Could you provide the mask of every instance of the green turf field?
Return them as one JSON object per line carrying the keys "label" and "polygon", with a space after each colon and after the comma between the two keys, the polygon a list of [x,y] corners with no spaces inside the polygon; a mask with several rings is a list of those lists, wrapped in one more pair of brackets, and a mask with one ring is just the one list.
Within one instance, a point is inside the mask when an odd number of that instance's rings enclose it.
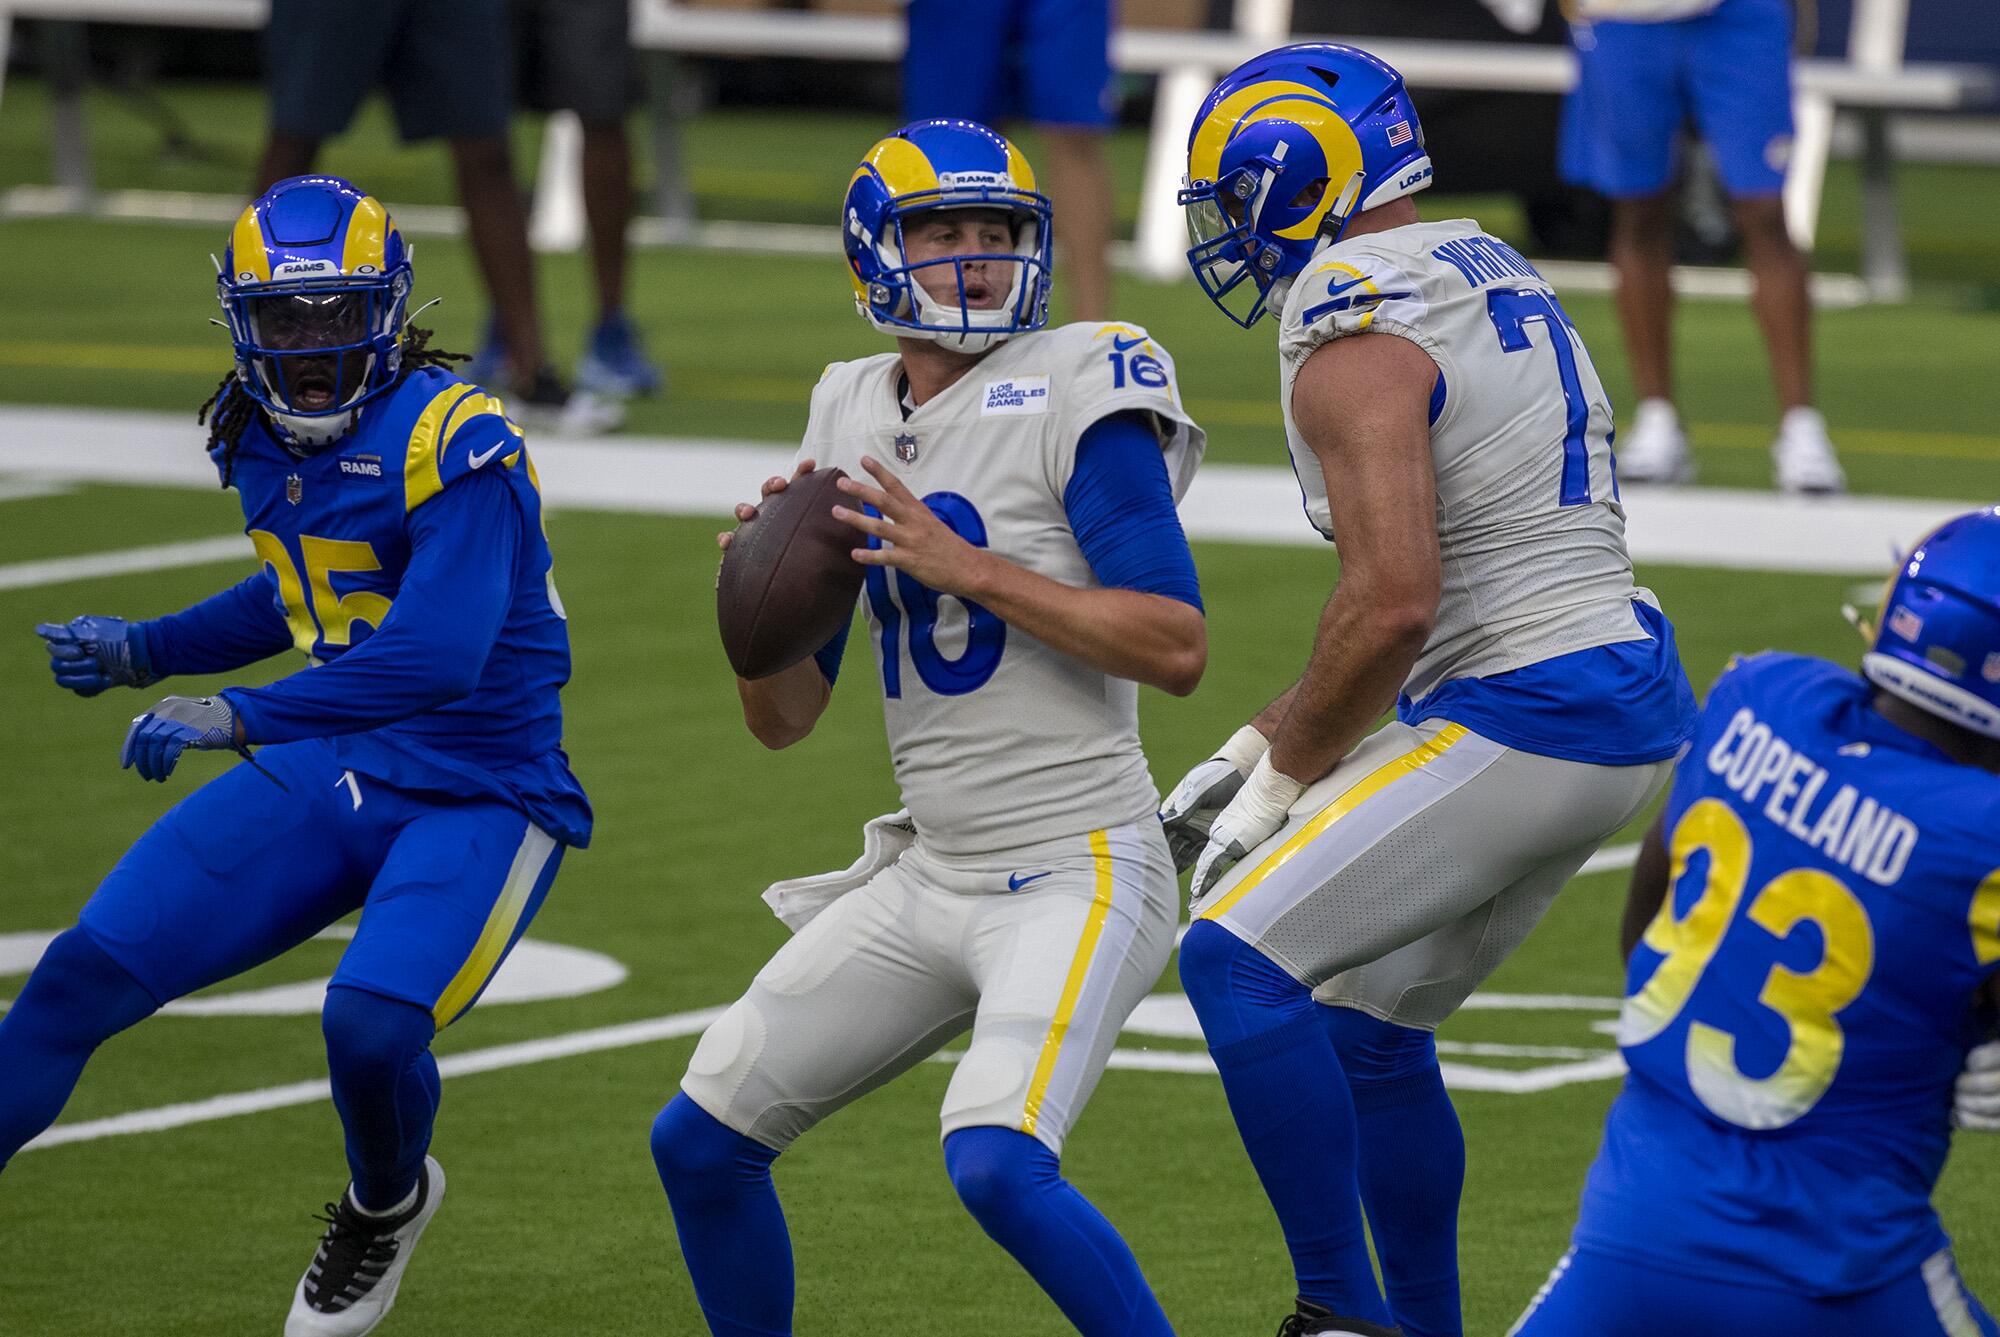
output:
{"label": "green turf field", "polygon": [[[792,752],[766,754],[741,730],[710,622],[711,525],[698,521],[557,512],[550,523],[576,646],[567,741],[600,810],[597,843],[570,860],[532,935],[610,954],[632,971],[619,987],[575,999],[482,1007],[438,1042],[446,1054],[725,1003],[784,936],[754,894],[769,880],[846,863],[859,822],[894,805],[876,706],[864,675],[849,675],[819,733]],[[448,1080],[436,1147],[453,1185],[386,1333],[690,1332],[694,1309],[644,1144],[650,1118],[671,1091],[693,1043],[679,1039]],[[23,1153],[0,1183],[0,1332],[206,1334],[271,1331],[316,1235],[309,1213],[343,1181],[333,1110],[315,1105]],[[1056,1313],[957,1207],[936,1152],[935,1112],[948,1072],[927,1065],[825,1125],[783,1161],[778,1179],[795,1229],[802,1333],[865,1334],[916,1327],[981,1333],[1058,1334]],[[224,763],[194,755],[166,787],[115,770],[116,744],[138,698],[123,692],[84,702],[50,688],[29,624],[89,609],[147,616],[179,606],[234,577],[215,567],[0,593],[0,676],[18,710],[0,790],[8,837],[0,848],[0,933],[62,928],[107,864],[171,801]],[[1261,1332],[1287,1293],[1283,1253],[1211,1076],[1112,1071],[1065,1157],[1070,1174],[1125,1230],[1184,1333]],[[1559,1253],[1612,1082],[1599,1081],[1535,1095],[1460,1094],[1472,1162],[1463,1219],[1468,1332],[1499,1333]],[[1299,654],[1328,569],[1313,551],[1201,546],[1215,655],[1204,687],[1187,701],[1146,694],[1144,727],[1157,775],[1178,775],[1270,692]],[[90,1069],[66,1119],[87,1119],[323,1075],[314,1019],[160,1017],[111,1042]],[[1678,611],[1690,671],[1705,682],[1733,647],[1771,643],[1845,656],[1853,645],[1833,611],[1848,582],[1653,568],[1641,574]],[[233,501],[220,493],[95,487],[58,501],[0,503],[8,559],[76,551],[74,524],[96,526],[106,546],[230,531]],[[1581,878],[1492,989],[1608,996],[1619,991],[1614,936],[1622,874]],[[1942,1195],[1972,1284],[2000,1290],[2000,1245],[1979,1205],[2000,1181],[2000,1142],[1964,1138]],[[1522,1011],[1464,1013],[1443,1031],[1445,1040],[1608,1049],[1590,1014]],[[339,947],[314,942],[227,990],[324,977]],[[1128,1036],[1126,1047],[1188,1045]]]}
{"label": "green turf field", "polygon": [[[532,937],[610,955],[631,972],[617,987],[572,998],[482,1007],[438,1041],[445,1056],[727,1003],[784,936],[755,894],[769,881],[846,864],[862,821],[896,804],[868,676],[851,669],[817,735],[791,752],[767,754],[743,731],[712,625],[712,522],[558,511],[549,522],[575,647],[567,743],[600,814],[596,844],[569,860]],[[645,1141],[694,1044],[677,1038],[448,1080],[435,1148],[452,1183],[386,1334],[695,1333],[699,1325]],[[24,1153],[0,1181],[0,1335],[194,1337],[275,1331],[319,1228],[310,1216],[345,1180],[332,1107],[318,1103]],[[1067,1330],[1046,1300],[962,1212],[943,1173],[935,1126],[948,1069],[928,1064],[832,1120],[785,1158],[778,1173],[798,1252],[800,1333],[841,1336],[912,1330],[1042,1337]],[[1982,201],[2000,205],[2000,175],[1912,173],[1940,190],[1911,223],[1927,300],[1911,307],[1828,313],[1819,340],[1826,405],[1857,490],[1989,500],[2000,493],[1999,318],[1967,299],[2000,276]],[[116,770],[117,746],[138,694],[78,700],[51,687],[31,624],[90,611],[149,616],[180,607],[238,577],[225,565],[0,592],[0,686],[11,709],[0,792],[0,935],[61,928],[121,850],[178,796],[227,763],[194,755],[164,788]],[[51,219],[0,224],[0,401],[193,410],[225,366],[206,255],[223,241],[217,228]],[[1064,1157],[1068,1174],[1125,1232],[1181,1331],[1195,1337],[1268,1331],[1290,1294],[1283,1249],[1211,1075],[1109,1072]],[[784,440],[802,426],[804,395],[824,362],[880,347],[849,307],[838,261],[661,250],[638,257],[633,303],[675,379],[669,395],[636,411],[635,429],[676,436]],[[1501,1333],[1560,1254],[1613,1082],[1600,1080],[1533,1094],[1459,1093],[1470,1158],[1462,1244],[1468,1333]],[[1318,551],[1198,544],[1213,645],[1209,675],[1192,699],[1144,695],[1145,735],[1156,778],[1171,783],[1295,672],[1333,570]],[[66,1123],[323,1077],[314,1018],[166,1016],[113,1041],[89,1069]],[[1651,567],[1640,573],[1675,615],[1690,675],[1705,685],[1732,651],[1774,645],[1851,660],[1857,646],[1836,612],[1851,581]],[[1189,406],[1213,431],[1215,460],[1279,464],[1269,329],[1243,334],[1207,308],[1192,288],[1126,281],[1119,305],[1177,352]],[[742,114],[699,123],[696,187],[719,215],[815,220],[873,126]],[[51,499],[0,501],[0,565],[239,531],[233,497],[216,492],[93,486]],[[1733,305],[1689,303],[1680,339],[1686,404],[1709,481],[1761,487],[1771,407],[1749,314]],[[104,183],[207,191],[239,185],[256,138],[258,103],[249,93],[178,89],[214,160],[161,164],[147,122],[111,106],[98,115]],[[1616,995],[1615,931],[1624,874],[1582,877],[1489,988],[1519,994]],[[2000,1139],[1963,1138],[1940,1195],[1969,1283],[2000,1296]],[[1593,1012],[1505,1010],[1462,1013],[1441,1032],[1446,1041],[1610,1052]],[[470,346],[483,316],[464,246],[447,238],[418,241],[419,282],[447,345]],[[327,166],[357,174],[390,200],[441,201],[442,158],[392,150],[378,118]],[[0,119],[0,186],[47,179],[35,85],[13,80]],[[555,257],[542,270],[556,348],[572,355],[587,312],[581,258]],[[1607,301],[1569,299],[1617,398],[1627,389]],[[325,977],[339,945],[315,941],[224,992]],[[1828,263],[1852,254],[1852,210],[1836,189]],[[736,146],[779,144],[775,167],[747,173],[729,159]],[[1126,1050],[1190,1050],[1192,1042],[1128,1035]],[[1517,1069],[1552,1059],[1470,1057],[1452,1060]],[[1118,157],[1128,196],[1136,158],[1125,140]]]}

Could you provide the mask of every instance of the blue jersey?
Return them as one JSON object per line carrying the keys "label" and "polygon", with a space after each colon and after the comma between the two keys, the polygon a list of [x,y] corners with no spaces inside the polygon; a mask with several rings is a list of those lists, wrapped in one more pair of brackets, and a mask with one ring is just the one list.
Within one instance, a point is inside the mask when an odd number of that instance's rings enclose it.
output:
{"label": "blue jersey", "polygon": [[1976,1011],[1976,995],[2000,962],[2000,777],[1952,761],[1871,709],[1872,688],[1857,675],[1820,660],[1768,653],[1738,663],[1716,685],[1672,788],[1664,822],[1672,861],[1668,896],[1632,957],[1619,1039],[1631,1072],[1609,1115],[1604,1144],[1585,1187],[1575,1245],[1667,1269],[1817,1296],[1849,1295],[1912,1273],[1948,1242],[1929,1199],[1948,1152],[1952,1082],[1991,1019]]}
{"label": "blue jersey", "polygon": [[292,646],[306,655],[309,668],[265,687],[227,689],[250,743],[274,743],[329,736],[344,767],[407,789],[511,801],[566,845],[588,843],[590,807],[561,750],[560,690],[570,674],[567,629],[553,580],[537,479],[522,437],[498,399],[442,370],[425,367],[362,408],[353,430],[322,452],[300,458],[268,433],[260,415],[246,428],[227,467],[263,568],[259,575],[185,612],[144,625],[155,672],[206,672],[235,667]]}

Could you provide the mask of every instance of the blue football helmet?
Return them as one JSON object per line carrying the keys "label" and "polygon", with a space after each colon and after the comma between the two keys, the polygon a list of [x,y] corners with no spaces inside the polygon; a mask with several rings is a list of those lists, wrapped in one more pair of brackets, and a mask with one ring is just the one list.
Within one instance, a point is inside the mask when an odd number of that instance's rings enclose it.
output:
{"label": "blue football helmet", "polygon": [[[926,338],[959,352],[982,353],[1013,335],[1044,327],[1052,275],[1050,202],[1037,189],[1032,169],[1017,147],[997,132],[968,120],[935,119],[910,123],[870,148],[851,179],[842,206],[842,236],[858,311],[877,329],[901,337]],[[911,263],[905,244],[905,224],[916,215],[951,209],[994,209],[1008,214],[1013,246],[1006,252],[957,254]],[[986,308],[968,302],[968,265],[983,264],[1008,277],[1009,289],[997,306]],[[949,271],[958,290],[956,302],[940,302],[917,279],[925,270]],[[969,278],[976,290],[991,278],[983,269]]]}
{"label": "blue football helmet", "polygon": [[1862,673],[1878,687],[1956,725],[1987,737],[2000,739],[2000,506],[1956,517],[1926,537],[1904,561],[1888,585],[1870,650],[1863,656]]}
{"label": "blue football helmet", "polygon": [[1352,216],[1421,190],[1431,183],[1432,169],[1419,119],[1397,70],[1354,46],[1303,42],[1259,55],[1225,76],[1203,103],[1190,130],[1186,179],[1177,199],[1186,210],[1190,237],[1189,262],[1205,294],[1234,321],[1248,328],[1282,298],[1283,290],[1320,249],[1339,240]]}
{"label": "blue football helmet", "polygon": [[279,182],[244,209],[218,267],[217,291],[234,347],[238,382],[294,444],[308,447],[328,444],[349,430],[358,407],[394,384],[401,369],[401,340],[413,278],[408,249],[383,205],[343,179],[329,176],[296,176]]}

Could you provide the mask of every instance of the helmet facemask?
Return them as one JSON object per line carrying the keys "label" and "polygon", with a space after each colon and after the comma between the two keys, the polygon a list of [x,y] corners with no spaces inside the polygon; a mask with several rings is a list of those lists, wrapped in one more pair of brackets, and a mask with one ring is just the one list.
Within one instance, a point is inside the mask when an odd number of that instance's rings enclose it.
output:
{"label": "helmet facemask", "polygon": [[[880,236],[868,237],[857,214],[850,214],[849,225],[856,239],[870,248],[877,263],[856,304],[878,329],[902,337],[923,338],[955,352],[977,355],[1016,335],[1045,325],[1051,277],[1049,211],[1045,197],[1029,192],[980,187],[936,192],[900,199],[890,209]],[[910,259],[911,237],[928,221],[948,214],[999,213],[1009,234],[1004,246]],[[968,219],[966,226],[981,228],[981,221]],[[930,287],[943,289],[942,299]]]}
{"label": "helmet facemask", "polygon": [[289,443],[304,448],[323,447],[347,433],[361,404],[392,382],[401,362],[400,340],[409,283],[407,270],[393,275],[249,285],[221,280],[219,294],[236,348],[239,381],[266,410]]}

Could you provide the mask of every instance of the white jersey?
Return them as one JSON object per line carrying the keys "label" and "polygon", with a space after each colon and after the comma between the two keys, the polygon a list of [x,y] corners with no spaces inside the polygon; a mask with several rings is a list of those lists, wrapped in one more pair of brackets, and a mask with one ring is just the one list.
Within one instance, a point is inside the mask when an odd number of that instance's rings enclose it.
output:
{"label": "white jersey", "polygon": [[[948,856],[980,854],[1132,823],[1154,810],[1159,797],[1139,747],[1136,686],[1058,652],[979,607],[933,592],[891,568],[870,567],[864,600],[876,653],[892,760],[904,800],[924,847]],[[815,390],[800,455],[867,481],[859,460],[865,453],[887,466],[960,535],[1030,570],[1073,587],[1098,584],[1070,528],[1063,501],[1083,431],[1109,414],[1147,412],[1157,423],[1175,498],[1183,496],[1203,453],[1204,435],[1181,408],[1172,359],[1142,328],[1118,324],[1073,324],[1015,337],[993,350],[957,382],[904,417],[900,400],[901,360],[894,352],[830,366]]]}
{"label": "white jersey", "polygon": [[1630,601],[1653,596],[1634,586],[1611,455],[1612,408],[1587,352],[1546,281],[1514,250],[1465,219],[1416,224],[1346,240],[1322,251],[1290,287],[1280,324],[1281,399],[1288,444],[1312,524],[1335,541],[1324,474],[1291,417],[1291,397],[1298,370],[1315,350],[1332,339],[1365,332],[1398,335],[1422,347],[1440,369],[1430,417],[1443,586],[1434,629],[1403,689],[1417,700],[1446,680],[1496,674],[1575,651],[1645,637]]}

